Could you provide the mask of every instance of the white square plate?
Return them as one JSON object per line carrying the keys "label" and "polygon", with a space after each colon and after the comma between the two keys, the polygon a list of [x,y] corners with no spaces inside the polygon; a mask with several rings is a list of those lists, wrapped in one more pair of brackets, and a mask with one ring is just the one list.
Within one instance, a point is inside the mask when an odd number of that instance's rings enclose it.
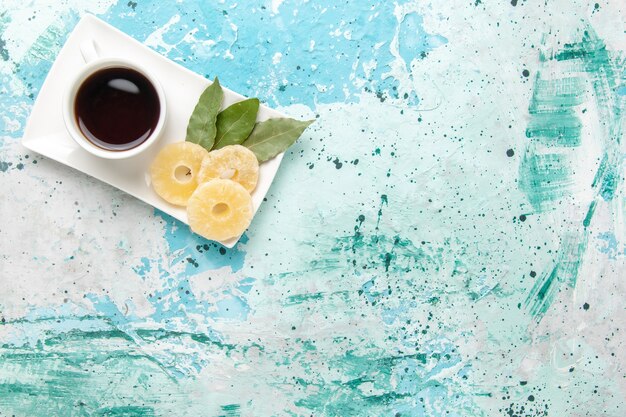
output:
{"label": "white square plate", "polygon": [[[39,93],[26,127],[22,143],[28,149],[85,173],[130,194],[187,224],[186,209],[168,203],[159,197],[150,186],[148,166],[164,144],[185,140],[188,120],[200,95],[209,83],[205,78],[171,61],[115,28],[91,15],[87,15],[78,23],[57,57]],[[80,43],[90,39],[94,41],[101,56],[126,58],[150,69],[159,80],[165,92],[167,107],[167,115],[160,141],[139,156],[121,160],[105,160],[91,155],[76,144],[67,133],[63,120],[61,103],[63,94],[72,75],[79,70],[84,63],[80,50]],[[282,159],[283,153],[261,164],[258,184],[252,195],[255,214],[274,179]],[[257,121],[286,116],[261,104]],[[224,88],[224,107],[245,98],[241,95]],[[229,248],[234,246],[239,238],[219,242]]]}

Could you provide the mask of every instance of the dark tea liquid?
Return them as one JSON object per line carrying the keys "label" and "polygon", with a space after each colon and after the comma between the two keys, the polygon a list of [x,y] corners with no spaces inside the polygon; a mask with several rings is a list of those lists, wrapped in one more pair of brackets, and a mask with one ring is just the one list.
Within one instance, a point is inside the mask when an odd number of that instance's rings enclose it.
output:
{"label": "dark tea liquid", "polygon": [[107,68],[98,71],[88,77],[79,88],[75,99],[74,110],[77,123],[84,136],[95,145],[104,149],[116,151],[127,150],[138,146],[148,138],[156,127],[159,118],[160,108],[159,98],[156,90],[150,81],[142,74],[132,69],[124,68]]}

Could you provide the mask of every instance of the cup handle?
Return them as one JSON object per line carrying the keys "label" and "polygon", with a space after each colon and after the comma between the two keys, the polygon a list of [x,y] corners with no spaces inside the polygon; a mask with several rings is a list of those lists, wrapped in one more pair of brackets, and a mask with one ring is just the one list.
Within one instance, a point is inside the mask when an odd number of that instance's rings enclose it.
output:
{"label": "cup handle", "polygon": [[80,48],[81,54],[85,62],[88,63],[98,58],[99,58],[99,54],[97,50],[97,44],[92,40],[90,39],[85,41],[80,44]]}

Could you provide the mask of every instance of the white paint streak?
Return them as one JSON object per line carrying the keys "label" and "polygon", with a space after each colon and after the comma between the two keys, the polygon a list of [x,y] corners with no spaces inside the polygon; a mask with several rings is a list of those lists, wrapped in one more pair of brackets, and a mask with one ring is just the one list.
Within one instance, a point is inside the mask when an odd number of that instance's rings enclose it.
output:
{"label": "white paint streak", "polygon": [[160,47],[166,52],[164,53],[169,53],[177,44],[169,44],[163,40],[163,35],[166,33],[176,24],[181,20],[181,16],[177,14],[172,16],[167,23],[153,32],[145,39],[144,44],[155,49],[159,50]]}
{"label": "white paint streak", "polygon": [[274,65],[278,65],[280,62],[282,58],[282,53],[278,52],[277,52],[273,55],[272,60],[272,64]]}
{"label": "white paint streak", "polygon": [[279,13],[279,7],[281,6],[284,1],[285,0],[272,0],[271,3],[271,7],[272,13],[277,14]]}

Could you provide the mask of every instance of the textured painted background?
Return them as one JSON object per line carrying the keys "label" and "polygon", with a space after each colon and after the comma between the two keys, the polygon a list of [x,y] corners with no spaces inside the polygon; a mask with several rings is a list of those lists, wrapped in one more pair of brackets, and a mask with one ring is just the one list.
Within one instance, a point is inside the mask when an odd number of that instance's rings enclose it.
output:
{"label": "textured painted background", "polygon": [[[626,239],[624,213],[625,8],[622,1],[431,1],[366,2],[361,0],[185,1],[2,0],[0,14],[0,416],[310,416],[625,416]],[[111,187],[25,150],[19,143],[30,110],[53,59],[80,17],[89,11],[171,59],[210,78],[218,74],[224,85],[295,115],[319,118],[287,155],[267,199],[243,240],[231,251],[190,234],[186,226]]]}

